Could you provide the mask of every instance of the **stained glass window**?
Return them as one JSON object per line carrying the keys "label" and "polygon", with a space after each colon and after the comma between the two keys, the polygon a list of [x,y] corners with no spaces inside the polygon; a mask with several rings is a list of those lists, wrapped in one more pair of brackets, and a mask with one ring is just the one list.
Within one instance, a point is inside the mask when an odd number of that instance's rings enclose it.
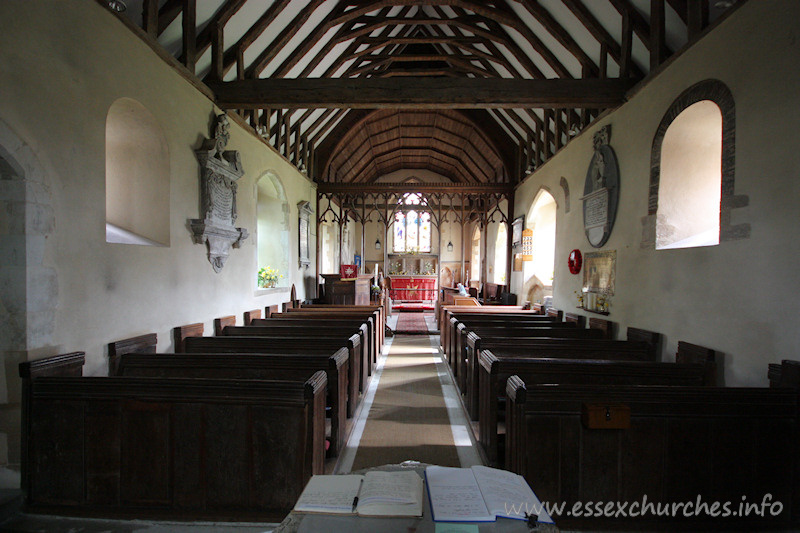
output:
{"label": "stained glass window", "polygon": [[406,248],[406,230],[405,213],[399,212],[395,215],[394,232],[394,243],[393,247],[395,252],[404,252]]}
{"label": "stained glass window", "polygon": [[[428,212],[418,212],[414,210],[410,210],[406,212],[399,212],[395,215],[394,228],[394,238],[393,251],[396,253],[403,253],[418,252],[429,253],[431,250],[431,214]],[[415,195],[406,198],[405,203],[419,204],[419,197]]]}

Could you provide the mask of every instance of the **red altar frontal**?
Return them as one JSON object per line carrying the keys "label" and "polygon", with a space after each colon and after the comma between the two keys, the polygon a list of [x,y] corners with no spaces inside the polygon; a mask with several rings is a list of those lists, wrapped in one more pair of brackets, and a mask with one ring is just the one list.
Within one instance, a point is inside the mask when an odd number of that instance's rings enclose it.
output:
{"label": "red altar frontal", "polygon": [[424,276],[420,275],[412,276],[402,276],[392,275],[390,278],[390,299],[397,301],[415,301],[436,300],[437,280],[436,276]]}

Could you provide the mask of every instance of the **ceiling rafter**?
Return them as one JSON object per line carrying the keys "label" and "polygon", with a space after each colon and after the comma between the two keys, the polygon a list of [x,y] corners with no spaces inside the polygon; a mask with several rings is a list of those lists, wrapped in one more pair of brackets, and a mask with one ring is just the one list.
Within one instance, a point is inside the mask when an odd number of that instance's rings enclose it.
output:
{"label": "ceiling rafter", "polygon": [[584,51],[560,23],[536,0],[517,0],[559,43],[575,57],[582,66],[589,69],[589,73],[593,76],[597,76],[599,72],[598,66]]}
{"label": "ceiling rafter", "polygon": [[313,13],[314,10],[323,4],[324,0],[311,0],[308,8],[299,12],[286,26],[283,30],[268,47],[264,49],[252,63],[245,68],[245,77],[250,78],[257,78],[266,67],[274,58],[288,43],[294,36],[299,28],[303,26]]}
{"label": "ceiling rafter", "polygon": [[[168,48],[190,72],[207,72],[204,81],[216,96],[215,104],[238,114],[281,153],[319,182],[356,178],[335,165],[355,164],[365,184],[395,166],[428,167],[462,180],[486,179],[509,184],[520,180],[520,166],[544,162],[605,109],[620,105],[628,87],[660,66],[685,37],[691,43],[721,11],[704,0],[426,0],[130,0],[142,9],[141,23],[148,38]],[[359,123],[377,110],[391,117],[370,126],[360,146],[350,146],[347,154],[334,159],[336,145]],[[468,119],[469,128],[448,133],[420,118],[426,115],[444,125],[443,113]],[[400,95],[398,100],[381,97],[382,83]],[[494,90],[507,95],[490,97],[480,84],[491,81]],[[619,78],[609,80],[609,59],[619,66]],[[322,98],[307,94],[315,85],[328,95]],[[438,92],[446,85],[456,88],[455,95]],[[235,67],[235,82],[223,82]],[[492,147],[488,152],[479,148],[486,140]],[[387,164],[392,149],[400,155]],[[421,146],[430,135],[430,148]],[[403,109],[417,109],[413,117]],[[247,87],[251,94],[237,93]]]}
{"label": "ceiling rafter", "polygon": [[223,53],[222,75],[224,76],[236,63],[238,57],[243,56],[246,49],[254,43],[275,19],[289,4],[291,0],[276,0],[253,25],[245,33],[236,43]]}

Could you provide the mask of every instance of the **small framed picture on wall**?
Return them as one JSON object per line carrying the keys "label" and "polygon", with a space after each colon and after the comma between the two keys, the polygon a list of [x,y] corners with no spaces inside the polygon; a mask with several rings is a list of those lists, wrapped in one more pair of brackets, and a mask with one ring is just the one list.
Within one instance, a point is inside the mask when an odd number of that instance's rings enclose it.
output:
{"label": "small framed picture on wall", "polygon": [[522,232],[524,228],[524,216],[518,216],[512,223],[512,248],[517,248],[521,245],[522,239]]}

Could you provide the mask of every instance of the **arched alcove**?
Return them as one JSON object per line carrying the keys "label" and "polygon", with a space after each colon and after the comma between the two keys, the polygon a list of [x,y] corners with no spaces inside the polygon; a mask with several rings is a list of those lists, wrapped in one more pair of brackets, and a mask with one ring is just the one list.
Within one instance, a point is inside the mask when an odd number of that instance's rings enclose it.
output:
{"label": "arched alcove", "polygon": [[524,262],[523,273],[524,277],[523,292],[531,302],[542,302],[545,296],[552,296],[554,273],[556,237],[556,221],[557,205],[554,197],[546,190],[542,189],[537,194],[527,216],[526,227],[533,230],[533,241],[532,260]]}
{"label": "arched alcove", "polygon": [[290,257],[290,209],[282,183],[276,173],[270,170],[266,172],[256,180],[257,196],[256,212],[257,216],[257,269],[271,268],[284,277],[278,279],[277,286],[285,286],[289,279]]}
{"label": "arched alcove", "polygon": [[697,247],[719,244],[719,227],[721,172],[722,116],[720,108],[711,100],[703,100],[686,108],[672,121],[665,134],[661,147],[661,160],[656,227],[656,249]]}
{"label": "arched alcove", "polygon": [[[715,207],[719,215],[718,242],[747,238],[750,234],[750,223],[731,224],[732,210],[749,205],[748,195],[735,195],[735,104],[732,93],[725,84],[718,80],[711,79],[700,82],[687,89],[676,98],[664,115],[654,136],[651,154],[651,168],[647,215],[642,218],[643,230],[641,247],[646,248],[666,248],[663,244],[674,230],[669,227],[670,221],[663,218],[662,204],[681,204],[680,197],[674,202],[662,197],[661,180],[670,181],[669,170],[682,161],[683,154],[670,155],[680,150],[689,150],[688,154],[705,155],[691,146],[686,146],[682,137],[699,135],[704,131],[714,130],[714,144],[716,145],[718,122],[721,118],[721,134],[718,163],[720,168],[719,187],[719,200]],[[672,132],[671,136],[679,146],[669,146],[668,132]],[[667,176],[664,175],[663,155],[667,155]],[[687,189],[679,194],[686,199],[691,192]],[[706,124],[699,129],[693,128],[693,124]],[[676,170],[678,176],[684,171]],[[680,219],[677,214],[672,221]],[[689,246],[702,246],[702,243]],[[673,130],[677,120],[678,127]],[[703,105],[695,107],[699,102]]]}
{"label": "arched alcove", "polygon": [[168,246],[170,242],[170,163],[168,146],[161,127],[155,117],[141,103],[129,98],[119,98],[109,108],[106,121],[106,241],[111,243]]}

